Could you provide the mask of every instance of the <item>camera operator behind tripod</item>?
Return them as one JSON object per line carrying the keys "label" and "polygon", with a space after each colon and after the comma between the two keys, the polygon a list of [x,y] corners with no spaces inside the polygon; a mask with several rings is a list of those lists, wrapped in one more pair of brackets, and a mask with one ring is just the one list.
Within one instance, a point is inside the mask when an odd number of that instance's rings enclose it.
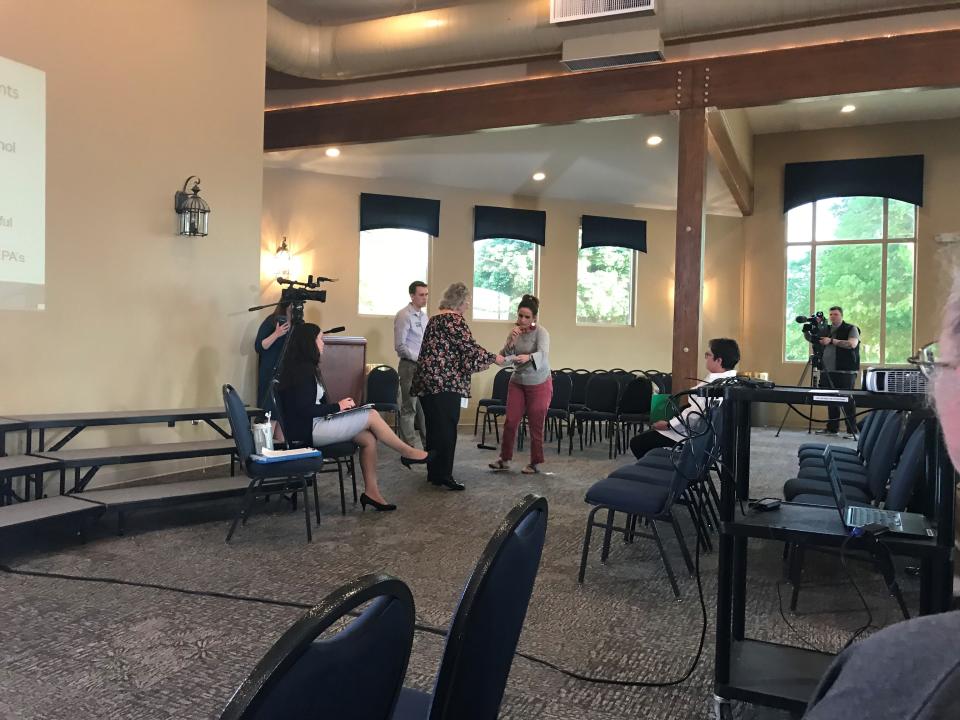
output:
{"label": "camera operator behind tripod", "polygon": [[[838,390],[853,389],[860,366],[859,343],[859,328],[843,320],[843,309],[839,306],[832,306],[829,310],[829,326],[821,326],[819,332],[813,333],[804,331],[805,338],[814,345],[815,355],[819,345],[821,360],[821,369],[818,387]],[[816,432],[819,434],[837,435],[839,428],[840,407],[832,403],[828,408],[828,420],[825,428]],[[857,432],[852,416],[844,412],[844,417],[847,433],[852,436]]]}

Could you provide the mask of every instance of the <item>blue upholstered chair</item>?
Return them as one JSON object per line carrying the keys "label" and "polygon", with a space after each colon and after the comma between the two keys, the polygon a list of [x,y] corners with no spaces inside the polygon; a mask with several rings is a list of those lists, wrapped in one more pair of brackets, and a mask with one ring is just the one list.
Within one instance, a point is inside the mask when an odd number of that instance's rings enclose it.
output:
{"label": "blue upholstered chair", "polygon": [[496,720],[540,562],[547,524],[548,506],[545,498],[529,495],[510,511],[485,548],[464,590],[449,629],[445,648],[432,693],[403,688],[393,716],[394,720]]}
{"label": "blue upholstered chair", "polygon": [[[911,500],[924,477],[925,441],[925,431],[924,424],[920,422],[913,430],[904,444],[885,495],[884,509],[899,511],[908,510]],[[796,610],[802,578],[802,571],[805,553],[803,545],[787,545],[785,554],[787,561],[787,575],[793,587],[790,603],[790,610]],[[793,502],[836,507],[834,496],[827,497],[813,494],[801,494],[794,497]],[[902,596],[897,594],[897,599],[902,608],[905,607]],[[860,500],[849,503],[855,505],[868,505]],[[845,496],[849,490],[845,488]],[[909,617],[905,611],[904,616]]]}
{"label": "blue upholstered chair", "polygon": [[[903,427],[902,414],[896,412],[877,420],[874,424],[882,423],[877,432],[873,447],[864,466],[846,463],[838,466],[840,478],[849,500],[867,503],[883,499],[887,482],[902,446],[898,441]],[[832,499],[832,492],[826,470],[822,462],[817,466],[808,465],[800,468],[797,478],[790,479],[784,485],[784,498],[793,502],[799,495],[821,495]]]}
{"label": "blue upholstered chair", "polygon": [[366,377],[365,394],[365,403],[374,405],[374,409],[380,412],[389,412],[394,414],[394,421],[395,431],[399,433],[400,399],[399,400],[400,380],[397,370],[387,365],[378,365],[370,370]]}
{"label": "blue upholstered chair", "polygon": [[[241,468],[250,480],[240,507],[230,526],[226,539],[229,544],[240,520],[245,524],[251,507],[256,497],[274,494],[293,493],[294,499],[297,493],[302,493],[308,543],[312,539],[312,535],[307,488],[322,466],[322,457],[298,458],[267,464],[252,462],[251,457],[254,453],[254,443],[248,414],[242,400],[236,390],[229,384],[225,384],[222,389],[224,401]],[[315,505],[317,501],[316,483],[313,482]]]}
{"label": "blue upholstered chair", "polygon": [[[621,388],[616,376],[606,372],[597,372],[591,375],[587,383],[584,399],[584,408],[573,411],[573,421],[576,427],[581,451],[584,447],[584,424],[588,426],[588,440],[594,436],[598,426],[602,432],[605,427],[608,434],[608,456],[611,460],[614,456],[614,437],[619,426],[617,414]],[[569,454],[572,454],[573,436],[571,432],[569,440]],[[616,448],[619,452],[619,441]]]}
{"label": "blue upholstered chair", "polygon": [[[344,481],[344,468],[348,472],[351,480],[354,506],[358,500],[356,477],[356,470],[354,458],[359,449],[358,445],[351,440],[321,446],[316,448],[321,452],[322,462],[317,474],[333,472],[334,468],[338,474],[341,506],[341,514],[345,516],[346,512]],[[279,380],[275,378],[271,383],[270,390],[274,408],[275,418],[286,436],[283,408],[280,399],[278,390]],[[317,524],[320,525],[320,512],[319,501],[316,491],[316,478],[314,477],[315,498],[316,502],[315,508]]]}
{"label": "blue upholstered chair", "polygon": [[[301,618],[279,638],[236,691],[221,716],[222,720],[386,720],[391,717],[400,691],[411,651],[415,620],[414,602],[408,587],[400,580],[387,575],[367,575],[339,588]],[[342,629],[328,636],[323,634],[365,603],[358,616]]]}
{"label": "blue upholstered chair", "polygon": [[482,443],[485,443],[485,434],[492,415],[498,441],[499,443],[499,430],[497,425],[496,416],[505,415],[509,382],[514,368],[504,368],[495,373],[491,397],[478,399],[475,417],[474,436],[478,432],[480,413],[484,411],[484,426]]}
{"label": "blue upholstered chair", "polygon": [[[581,584],[584,580],[593,527],[604,528],[601,562],[605,563],[609,555],[611,537],[614,531],[622,532],[629,542],[635,537],[653,539],[657,545],[674,594],[679,598],[680,594],[670,561],[664,549],[657,523],[666,522],[672,527],[688,570],[692,574],[694,569],[692,560],[673,510],[690,487],[709,471],[714,459],[713,454],[716,443],[716,429],[709,419],[703,419],[693,428],[694,434],[680,446],[679,455],[670,469],[642,462],[619,469],[606,478],[595,483],[586,493],[585,501],[594,506],[588,515],[578,580]],[[614,527],[615,516],[618,512],[625,514],[624,527]],[[649,534],[636,529],[637,519],[643,519],[650,529]],[[605,523],[596,523],[595,516],[600,510],[607,510]],[[711,413],[710,417],[717,417],[718,413]]]}

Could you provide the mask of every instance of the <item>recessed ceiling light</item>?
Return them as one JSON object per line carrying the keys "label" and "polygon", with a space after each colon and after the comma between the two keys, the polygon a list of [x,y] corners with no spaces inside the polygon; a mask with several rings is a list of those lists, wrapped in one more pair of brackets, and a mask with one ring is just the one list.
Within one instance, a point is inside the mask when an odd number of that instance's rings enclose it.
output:
{"label": "recessed ceiling light", "polygon": [[841,108],[841,112],[846,114],[847,113],[851,113],[855,111],[856,110],[856,106],[852,104],[846,104]]}
{"label": "recessed ceiling light", "polygon": [[546,176],[544,172],[538,172],[533,174],[532,179],[535,181],[539,182],[544,180]]}
{"label": "recessed ceiling light", "polygon": [[658,135],[652,135],[647,138],[646,142],[648,146],[654,147],[659,145],[663,142],[663,138]]}
{"label": "recessed ceiling light", "polygon": [[339,157],[341,153],[340,149],[336,147],[330,147],[325,150],[325,154],[327,157],[334,158]]}

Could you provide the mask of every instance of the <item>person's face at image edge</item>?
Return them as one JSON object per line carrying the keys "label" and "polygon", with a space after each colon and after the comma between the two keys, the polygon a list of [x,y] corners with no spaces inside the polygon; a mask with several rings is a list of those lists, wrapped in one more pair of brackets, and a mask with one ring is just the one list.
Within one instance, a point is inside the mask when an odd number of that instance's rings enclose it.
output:
{"label": "person's face at image edge", "polygon": [[[948,451],[955,466],[960,466],[960,367],[940,367],[935,370],[933,378],[933,394],[936,410],[940,420]],[[942,361],[955,365],[960,361],[960,303],[954,301],[948,306],[938,347]]]}

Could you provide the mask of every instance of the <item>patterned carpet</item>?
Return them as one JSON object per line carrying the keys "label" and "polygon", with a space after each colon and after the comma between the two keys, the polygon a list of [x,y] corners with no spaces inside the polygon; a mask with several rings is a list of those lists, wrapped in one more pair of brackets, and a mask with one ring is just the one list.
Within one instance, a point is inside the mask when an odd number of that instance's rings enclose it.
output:
{"label": "patterned carpet", "polygon": [[[17,568],[110,578],[311,603],[344,582],[368,572],[387,571],[405,580],[412,588],[421,622],[445,627],[464,582],[494,527],[516,501],[531,491],[550,499],[550,519],[543,561],[519,647],[565,668],[608,678],[662,680],[683,675],[696,650],[701,619],[695,581],[685,574],[673,539],[666,542],[680,576],[683,601],[675,602],[652,542],[615,543],[607,566],[592,552],[584,586],[577,586],[576,575],[587,508],[582,499],[588,485],[625,460],[607,461],[605,446],[568,456],[549,452],[544,475],[493,474],[485,468],[495,453],[476,449],[473,437],[461,435],[457,475],[468,491],[457,494],[426,485],[423,471],[406,472],[391,451],[381,451],[383,493],[400,507],[394,514],[361,513],[356,506],[341,518],[335,480],[321,484],[323,520],[311,544],[305,543],[303,517],[274,502],[254,516],[228,547],[223,541],[234,502],[137,513],[128,519],[128,536],[116,537],[108,517],[85,545],[67,537],[26,538],[3,548],[3,560]],[[0,574],[0,641],[5,659],[0,671],[0,717],[41,719],[134,718],[148,720],[216,718],[234,689],[279,634],[300,614],[296,609],[118,585]],[[702,572],[710,621],[703,657],[692,677],[682,685],[664,689],[628,689],[579,682],[518,657],[514,663],[501,713],[502,719],[609,720],[616,718],[706,718],[712,691],[716,554],[703,555]],[[811,555],[807,561],[807,576],[797,616],[787,615],[806,641],[835,651],[866,617],[835,556]],[[750,543],[748,636],[800,644],[778,613],[777,584],[781,576],[780,545]],[[770,430],[754,431],[753,495],[777,494],[795,461],[795,446],[808,437],[794,431],[775,441]],[[440,638],[417,634],[406,683],[428,689],[442,650]],[[896,610],[877,576],[855,567],[856,576],[871,605],[877,627],[897,620]],[[778,712],[745,707],[744,718],[782,718]],[[917,582],[901,577],[909,603],[916,607]]]}

